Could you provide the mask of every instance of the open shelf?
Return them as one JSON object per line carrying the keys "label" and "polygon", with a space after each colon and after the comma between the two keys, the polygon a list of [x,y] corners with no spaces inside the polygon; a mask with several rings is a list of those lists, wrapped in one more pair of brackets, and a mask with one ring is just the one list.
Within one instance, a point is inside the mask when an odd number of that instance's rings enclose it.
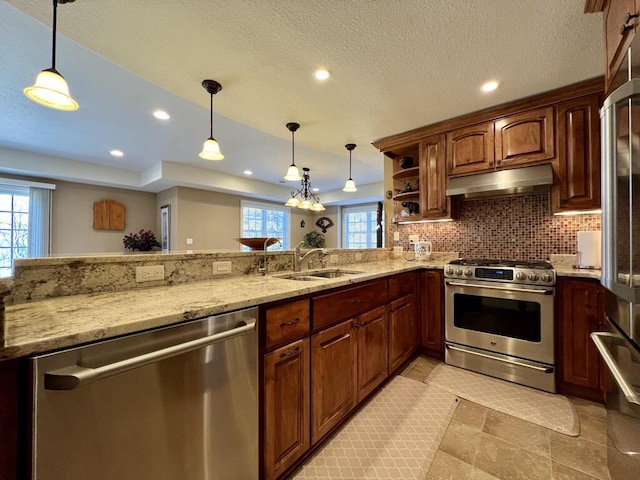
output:
{"label": "open shelf", "polygon": [[393,196],[393,200],[396,201],[401,201],[418,199],[421,192],[417,191],[413,191],[411,192],[406,192],[397,194]]}
{"label": "open shelf", "polygon": [[402,179],[410,177],[418,176],[419,174],[419,167],[418,166],[405,169],[399,170],[393,174],[393,179]]}

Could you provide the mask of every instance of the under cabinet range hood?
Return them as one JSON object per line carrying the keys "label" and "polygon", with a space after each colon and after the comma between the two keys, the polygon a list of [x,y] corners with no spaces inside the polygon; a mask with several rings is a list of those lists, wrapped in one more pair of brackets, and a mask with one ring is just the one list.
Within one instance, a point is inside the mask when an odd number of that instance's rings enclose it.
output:
{"label": "under cabinet range hood", "polygon": [[541,193],[548,192],[553,182],[553,172],[550,164],[503,170],[486,173],[450,178],[446,192],[447,196],[463,195],[467,198],[488,197],[529,193]]}

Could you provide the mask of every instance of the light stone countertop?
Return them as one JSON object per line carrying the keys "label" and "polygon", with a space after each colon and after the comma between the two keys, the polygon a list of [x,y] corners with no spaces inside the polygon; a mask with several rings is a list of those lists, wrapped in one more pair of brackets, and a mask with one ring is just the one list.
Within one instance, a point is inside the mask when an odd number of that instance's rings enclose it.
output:
{"label": "light stone countertop", "polygon": [[252,275],[237,276],[165,286],[106,293],[87,294],[59,297],[41,301],[24,303],[5,307],[4,343],[0,350],[0,360],[20,357],[49,351],[172,324],[183,321],[231,311],[365,281],[407,271],[423,268],[442,269],[445,262],[438,260],[420,262],[398,259],[375,262],[340,265],[340,269],[361,271],[361,274],[311,281],[298,281],[279,278],[282,272],[266,276]]}
{"label": "light stone countertop", "polygon": [[601,276],[601,270],[591,269],[586,269],[574,268],[576,255],[554,255],[556,254],[550,256],[550,260],[556,272],[556,276],[579,277],[600,280]]}

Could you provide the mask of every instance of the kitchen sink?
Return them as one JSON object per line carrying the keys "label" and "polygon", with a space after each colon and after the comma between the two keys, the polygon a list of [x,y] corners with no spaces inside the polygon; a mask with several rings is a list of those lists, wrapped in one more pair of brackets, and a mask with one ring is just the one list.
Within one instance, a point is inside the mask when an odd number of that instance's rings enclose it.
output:
{"label": "kitchen sink", "polygon": [[309,281],[333,278],[364,273],[363,271],[358,271],[335,269],[330,269],[328,270],[310,271],[290,273],[282,275],[277,275],[278,278],[301,281]]}

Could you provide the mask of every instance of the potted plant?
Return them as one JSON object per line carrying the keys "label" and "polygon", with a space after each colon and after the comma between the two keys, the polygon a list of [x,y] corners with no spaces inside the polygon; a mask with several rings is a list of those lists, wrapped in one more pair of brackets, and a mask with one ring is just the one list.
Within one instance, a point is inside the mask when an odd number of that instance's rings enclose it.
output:
{"label": "potted plant", "polygon": [[323,234],[315,231],[311,231],[304,235],[303,239],[305,243],[305,247],[310,248],[325,248],[326,242]]}
{"label": "potted plant", "polygon": [[150,230],[141,229],[138,233],[131,233],[123,237],[123,242],[125,249],[133,251],[150,251],[154,248],[161,247],[161,244],[157,241],[154,233]]}

